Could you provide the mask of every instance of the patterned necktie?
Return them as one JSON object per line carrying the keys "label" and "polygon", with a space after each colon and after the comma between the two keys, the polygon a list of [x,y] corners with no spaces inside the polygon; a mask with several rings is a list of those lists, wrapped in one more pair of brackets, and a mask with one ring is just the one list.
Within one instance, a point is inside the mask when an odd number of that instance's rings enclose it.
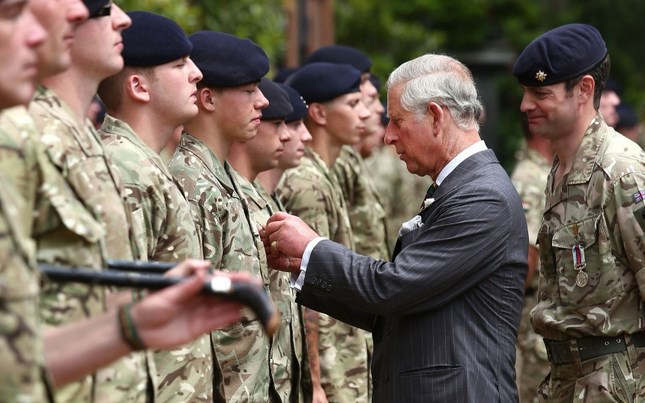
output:
{"label": "patterned necktie", "polygon": [[426,199],[432,198],[432,197],[436,190],[438,186],[437,187],[436,183],[433,183],[428,189],[423,200],[422,201],[420,208],[422,211],[424,208],[424,203]]}

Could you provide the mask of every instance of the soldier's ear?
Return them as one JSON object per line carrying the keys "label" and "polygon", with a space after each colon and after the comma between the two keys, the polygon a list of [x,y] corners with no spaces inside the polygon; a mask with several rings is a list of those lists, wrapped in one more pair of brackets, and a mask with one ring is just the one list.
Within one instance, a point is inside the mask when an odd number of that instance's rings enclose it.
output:
{"label": "soldier's ear", "polygon": [[317,103],[311,103],[308,107],[308,114],[311,120],[315,123],[322,126],[326,125],[326,110],[323,104]]}
{"label": "soldier's ear", "polygon": [[202,87],[204,88],[198,89],[197,98],[197,103],[198,107],[207,111],[212,112],[215,110],[213,90],[207,87]]}
{"label": "soldier's ear", "polygon": [[144,76],[140,75],[134,74],[127,77],[126,84],[126,91],[129,96],[136,101],[146,103],[150,101],[150,95],[148,85]]}

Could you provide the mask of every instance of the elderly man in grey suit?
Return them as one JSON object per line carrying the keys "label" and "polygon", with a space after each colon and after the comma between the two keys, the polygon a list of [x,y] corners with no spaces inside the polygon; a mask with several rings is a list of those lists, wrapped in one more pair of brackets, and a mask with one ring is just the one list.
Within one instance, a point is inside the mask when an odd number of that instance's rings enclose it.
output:
{"label": "elderly man in grey suit", "polygon": [[296,217],[283,213],[276,214],[269,220],[263,234],[272,267],[292,272],[300,303],[372,332],[374,337],[374,359],[372,367],[375,402],[515,402],[517,398],[514,369],[515,344],[522,305],[523,287],[527,269],[528,242],[526,225],[519,198],[510,180],[493,153],[480,138],[477,122],[482,109],[471,73],[461,62],[446,56],[428,54],[403,64],[392,73],[388,81],[388,112],[390,119],[384,142],[394,146],[411,173],[431,176],[436,185],[429,189],[418,216],[402,226],[391,262],[359,255],[340,245],[320,237]]}

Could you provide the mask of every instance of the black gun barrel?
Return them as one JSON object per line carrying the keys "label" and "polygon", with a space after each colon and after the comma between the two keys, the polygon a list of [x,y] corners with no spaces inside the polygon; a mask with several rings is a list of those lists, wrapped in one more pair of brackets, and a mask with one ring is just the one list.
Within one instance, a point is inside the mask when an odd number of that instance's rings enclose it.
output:
{"label": "black gun barrel", "polygon": [[129,260],[107,260],[108,269],[128,272],[145,273],[149,274],[152,273],[162,274],[175,267],[178,263],[163,262],[155,261],[141,261],[137,260],[133,261]]}
{"label": "black gun barrel", "polygon": [[[158,290],[185,281],[188,277],[166,277],[156,274],[144,275],[111,270],[96,271],[92,269],[74,268],[68,268],[42,263],[38,263],[39,270],[46,275],[49,280],[59,282],[77,282],[86,284],[145,289]],[[227,277],[217,276],[205,281],[202,293],[229,298],[250,307],[258,317],[268,335],[273,335],[279,325],[280,320],[278,312],[262,286],[243,282],[232,281]]]}

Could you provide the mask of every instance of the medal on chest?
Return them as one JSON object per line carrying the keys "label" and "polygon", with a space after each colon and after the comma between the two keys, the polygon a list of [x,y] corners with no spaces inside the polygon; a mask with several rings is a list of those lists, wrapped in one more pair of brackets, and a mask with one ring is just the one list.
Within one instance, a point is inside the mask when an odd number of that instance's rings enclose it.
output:
{"label": "medal on chest", "polygon": [[[584,248],[583,242],[580,240],[572,247],[572,251],[573,267],[577,271],[576,278],[576,285],[581,288],[584,288],[588,283],[589,275],[584,271],[586,268],[586,264]],[[573,228],[575,237],[578,238],[578,226],[575,224]]]}

